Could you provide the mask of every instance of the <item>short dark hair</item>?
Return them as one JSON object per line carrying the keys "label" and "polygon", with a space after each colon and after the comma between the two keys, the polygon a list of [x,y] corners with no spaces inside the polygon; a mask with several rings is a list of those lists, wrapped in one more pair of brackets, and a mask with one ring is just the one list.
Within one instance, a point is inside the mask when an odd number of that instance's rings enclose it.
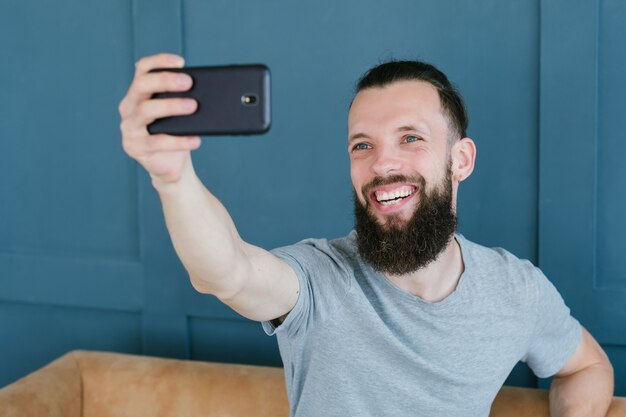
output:
{"label": "short dark hair", "polygon": [[448,119],[451,128],[461,138],[466,137],[469,120],[463,98],[457,90],[450,82],[445,74],[432,65],[421,61],[407,61],[391,60],[383,63],[367,71],[358,81],[355,94],[369,88],[384,87],[397,81],[415,80],[428,82],[437,89],[444,114]]}

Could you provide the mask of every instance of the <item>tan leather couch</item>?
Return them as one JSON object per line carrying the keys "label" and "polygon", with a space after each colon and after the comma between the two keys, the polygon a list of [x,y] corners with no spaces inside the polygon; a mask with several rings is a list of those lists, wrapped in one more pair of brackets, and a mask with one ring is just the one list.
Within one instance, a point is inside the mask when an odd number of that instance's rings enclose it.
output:
{"label": "tan leather couch", "polygon": [[[265,367],[187,361],[108,353],[75,351],[67,354],[43,368],[0,390],[0,417],[245,417],[287,417],[289,414],[282,369]],[[542,390],[504,387],[500,392],[492,408],[491,416],[522,417],[534,417],[549,416],[547,392]],[[626,398],[615,398],[608,416],[626,416]]]}

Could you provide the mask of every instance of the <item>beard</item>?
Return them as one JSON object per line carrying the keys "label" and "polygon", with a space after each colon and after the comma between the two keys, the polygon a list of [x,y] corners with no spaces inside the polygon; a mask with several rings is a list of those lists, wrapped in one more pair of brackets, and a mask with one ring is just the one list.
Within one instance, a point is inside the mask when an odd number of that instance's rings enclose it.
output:
{"label": "beard", "polygon": [[369,208],[371,203],[366,199],[365,206],[354,192],[355,223],[357,248],[361,257],[378,271],[392,275],[403,275],[414,272],[435,261],[448,244],[457,227],[457,220],[452,205],[452,173],[449,165],[444,180],[430,192],[425,192],[425,180],[421,176],[409,178],[401,175],[388,178],[376,178],[364,187],[363,195],[368,196],[366,190],[372,187],[400,182],[418,183],[419,199],[417,207],[409,220],[405,221],[397,217],[390,216],[384,224],[380,224]]}

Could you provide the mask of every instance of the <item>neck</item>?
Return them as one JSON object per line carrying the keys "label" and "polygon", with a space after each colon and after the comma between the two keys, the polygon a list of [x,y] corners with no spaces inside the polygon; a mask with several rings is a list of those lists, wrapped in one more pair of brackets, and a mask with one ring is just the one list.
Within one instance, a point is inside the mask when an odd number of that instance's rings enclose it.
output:
{"label": "neck", "polygon": [[453,236],[435,261],[432,262],[425,267],[409,274],[403,275],[386,275],[389,280],[399,288],[428,302],[437,302],[441,301],[450,295],[456,288],[461,275],[464,270],[464,266],[460,246]]}

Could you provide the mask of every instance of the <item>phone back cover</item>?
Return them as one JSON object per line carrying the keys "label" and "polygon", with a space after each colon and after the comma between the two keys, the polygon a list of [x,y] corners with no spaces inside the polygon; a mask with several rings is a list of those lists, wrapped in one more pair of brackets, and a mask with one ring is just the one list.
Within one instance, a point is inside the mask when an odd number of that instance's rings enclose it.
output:
{"label": "phone back cover", "polygon": [[[155,71],[183,72],[188,73],[193,79],[193,86],[189,91],[182,93],[157,93],[153,98],[190,97],[198,101],[198,110],[193,115],[169,117],[157,120],[147,127],[151,134],[162,133],[177,135],[206,135],[251,134],[265,133],[269,130],[271,121],[270,112],[270,77],[268,68],[261,64],[253,65],[238,65],[207,67],[194,67],[171,69],[160,69]],[[243,98],[247,96],[253,96],[257,98],[255,104],[245,104]]]}

